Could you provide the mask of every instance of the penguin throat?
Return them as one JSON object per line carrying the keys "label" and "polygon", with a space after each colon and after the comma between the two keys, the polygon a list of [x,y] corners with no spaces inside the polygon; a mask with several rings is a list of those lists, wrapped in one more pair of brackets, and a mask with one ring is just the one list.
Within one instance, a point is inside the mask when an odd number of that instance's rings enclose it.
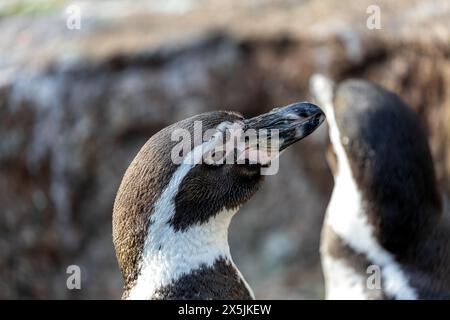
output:
{"label": "penguin throat", "polygon": [[177,231],[165,220],[155,220],[150,224],[139,264],[139,273],[135,286],[129,291],[128,299],[150,299],[157,298],[156,294],[158,290],[174,283],[183,276],[188,275],[202,268],[211,267],[219,260],[226,261],[234,266],[230,253],[228,242],[228,228],[232,217],[236,211],[230,211],[224,210],[216,215],[206,223],[194,225],[184,230]]}

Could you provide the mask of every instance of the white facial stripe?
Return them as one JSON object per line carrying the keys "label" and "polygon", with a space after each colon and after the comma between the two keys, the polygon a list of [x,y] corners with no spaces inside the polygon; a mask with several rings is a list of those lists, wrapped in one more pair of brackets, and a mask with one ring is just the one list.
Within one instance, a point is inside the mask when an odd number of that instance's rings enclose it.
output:
{"label": "white facial stripe", "polygon": [[322,106],[326,105],[330,106],[333,100],[333,82],[328,78],[321,74],[314,74],[310,79],[310,89],[313,95],[318,101]]}
{"label": "white facial stripe", "polygon": [[[227,129],[232,135],[243,130],[243,124],[239,121],[234,122],[224,121],[215,128],[216,132],[212,135],[210,139],[202,144],[196,147],[183,159],[183,163],[186,164],[195,165],[200,163],[205,159],[207,164],[213,162],[208,158],[209,152],[221,150],[225,147],[224,151],[230,152],[234,151],[233,139],[232,139],[224,144],[224,139]],[[207,155],[206,159],[203,158]],[[226,159],[226,154],[224,156]]]}
{"label": "white facial stripe", "polygon": [[191,151],[187,154],[183,160],[182,165],[186,165],[189,169],[188,171],[197,164],[201,162],[204,154],[214,149],[218,144],[222,142],[223,133],[221,129],[230,123],[225,122],[220,124],[217,128],[218,132],[213,135],[209,140],[197,146]]}
{"label": "white facial stripe", "polygon": [[338,167],[338,173],[335,179],[335,184],[327,211],[327,217],[325,223],[329,224],[336,234],[340,236],[347,244],[357,252],[365,254],[371,262],[381,267],[383,279],[383,288],[386,293],[399,299],[417,299],[417,295],[415,291],[409,284],[408,279],[401,267],[395,260],[394,256],[387,251],[379,244],[374,236],[373,226],[369,223],[362,206],[362,198],[354,179],[346,153],[341,141],[340,133],[335,118],[334,109],[332,103],[332,82],[323,76],[319,76],[312,80],[312,85],[316,88],[315,93],[321,102],[326,114],[329,127],[330,139],[337,157]]}
{"label": "white facial stripe", "polygon": [[[186,157],[193,161],[185,161],[177,168],[170,181],[155,204],[144,245],[142,256],[139,264],[140,272],[135,286],[130,291],[128,299],[151,299],[157,290],[177,280],[184,274],[188,274],[202,265],[212,266],[217,259],[222,258],[226,260],[234,266],[230,253],[228,242],[228,228],[232,218],[238,209],[230,210],[223,210],[208,221],[200,225],[194,225],[183,231],[175,231],[169,222],[175,213],[175,205],[174,200],[183,179],[201,158],[204,151],[216,142],[212,139],[193,149]],[[241,277],[252,295],[253,294],[242,276]]]}

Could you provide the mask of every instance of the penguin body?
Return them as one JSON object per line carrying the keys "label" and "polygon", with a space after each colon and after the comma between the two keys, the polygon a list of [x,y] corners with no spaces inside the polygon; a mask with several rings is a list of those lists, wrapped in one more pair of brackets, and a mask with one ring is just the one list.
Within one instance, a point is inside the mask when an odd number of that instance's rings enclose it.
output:
{"label": "penguin body", "polygon": [[[113,239],[119,264],[125,284],[123,298],[130,299],[253,299],[253,292],[233,262],[228,244],[228,228],[232,218],[238,210],[258,189],[263,179],[260,171],[266,162],[221,164],[203,161],[206,153],[214,151],[225,132],[237,129],[247,130],[274,129],[280,130],[280,150],[308,135],[323,121],[323,114],[316,106],[300,102],[254,118],[246,119],[236,113],[219,111],[201,114],[175,123],[152,136],[139,152],[126,171],[116,197],[113,212]],[[202,131],[200,139],[193,138],[188,153],[182,155],[181,163],[174,163],[173,156],[179,142],[177,129],[195,136],[195,127],[200,122]],[[211,137],[203,139],[203,134],[208,130],[215,132]]]}
{"label": "penguin body", "polygon": [[314,76],[311,81],[312,90],[317,99],[323,104],[328,119],[331,148],[329,148],[329,162],[333,172],[335,184],[324,221],[321,240],[321,255],[326,285],[327,299],[441,299],[450,298],[450,229],[443,217],[441,201],[436,182],[432,159],[425,133],[417,117],[407,105],[394,94],[374,84],[360,80],[348,80],[336,86],[324,76]]}

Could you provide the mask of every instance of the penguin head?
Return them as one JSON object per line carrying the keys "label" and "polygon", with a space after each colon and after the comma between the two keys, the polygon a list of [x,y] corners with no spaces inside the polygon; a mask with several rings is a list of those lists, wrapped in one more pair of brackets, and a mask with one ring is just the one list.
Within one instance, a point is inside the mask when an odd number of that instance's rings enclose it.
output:
{"label": "penguin head", "polygon": [[[396,95],[377,85],[365,81],[355,80],[350,80],[339,85],[335,93],[333,104],[333,115],[340,139],[336,141],[331,138],[332,149],[336,152],[338,142],[344,149],[354,177],[360,187],[370,189],[384,186],[391,196],[395,196],[397,192],[401,193],[403,198],[415,198],[419,194],[425,195],[423,201],[435,203],[435,194],[436,184],[433,163],[425,132],[416,114]],[[338,156],[335,162],[339,162]],[[339,166],[335,165],[337,171]]]}
{"label": "penguin head", "polygon": [[[237,208],[247,201],[258,189],[263,177],[260,171],[271,164],[275,157],[266,152],[260,157],[252,157],[253,152],[261,144],[272,142],[277,146],[276,151],[281,151],[314,131],[324,121],[324,115],[317,106],[307,103],[296,103],[247,120],[237,113],[219,111],[200,114],[178,122],[160,131],[151,137],[139,152],[126,171],[116,197],[113,214],[113,236],[117,257],[126,283],[135,280],[137,264],[149,223],[160,223],[171,228],[177,232],[182,232],[194,225],[201,225],[213,217]],[[231,144],[237,132],[246,133],[253,130],[256,134],[253,138]],[[155,221],[157,211],[168,211],[163,221]],[[265,142],[261,138],[260,131],[266,130]],[[274,130],[277,134],[271,135]]]}

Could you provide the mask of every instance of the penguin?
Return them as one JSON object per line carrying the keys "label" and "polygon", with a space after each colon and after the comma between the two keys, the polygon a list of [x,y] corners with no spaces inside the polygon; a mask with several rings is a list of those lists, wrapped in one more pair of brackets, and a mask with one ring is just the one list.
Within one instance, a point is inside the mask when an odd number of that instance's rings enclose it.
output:
{"label": "penguin", "polygon": [[[119,266],[124,280],[123,299],[171,299],[175,300],[210,299],[254,299],[254,294],[233,261],[228,243],[228,228],[231,220],[238,210],[258,189],[264,178],[263,169],[268,169],[275,158],[263,152],[261,157],[251,158],[252,150],[264,142],[257,133],[268,130],[268,141],[276,147],[275,151],[281,151],[313,132],[325,120],[321,108],[306,102],[292,104],[255,117],[246,119],[236,112],[218,111],[199,114],[166,127],[151,137],[138,153],[125,172],[114,202],[112,222],[113,241]],[[242,151],[239,156],[233,155],[221,162],[215,160],[217,147],[231,134],[240,130],[245,133],[255,130],[257,134],[250,147],[238,149]],[[201,130],[200,138],[187,143],[188,149],[179,148],[181,135],[189,142],[188,136],[198,135],[196,128]],[[228,153],[219,148],[217,153],[223,155]],[[181,160],[174,161],[174,155],[180,156]]]}
{"label": "penguin", "polygon": [[327,209],[322,230],[320,247],[327,299],[397,299],[404,300],[427,299],[450,299],[450,227],[444,216],[430,150],[425,132],[420,123],[417,115],[399,97],[376,84],[367,81],[351,79],[336,85],[323,75],[316,74],[309,80],[312,94],[323,106],[328,122],[330,143],[327,156],[334,179],[334,187]]}

